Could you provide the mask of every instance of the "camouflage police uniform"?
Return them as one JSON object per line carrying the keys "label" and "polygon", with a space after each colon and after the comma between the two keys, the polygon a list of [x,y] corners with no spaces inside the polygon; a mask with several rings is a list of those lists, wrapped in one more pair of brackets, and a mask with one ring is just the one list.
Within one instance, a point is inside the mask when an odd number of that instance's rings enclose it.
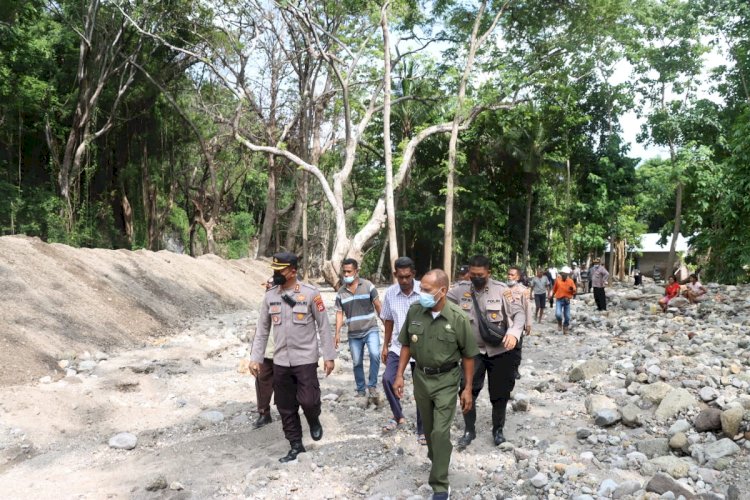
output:
{"label": "camouflage police uniform", "polygon": [[407,347],[416,364],[414,371],[414,396],[422,419],[428,447],[428,457],[432,463],[429,482],[435,493],[443,493],[449,490],[448,472],[452,447],[450,439],[450,428],[455,415],[457,395],[456,391],[461,377],[459,360],[474,357],[479,353],[468,322],[457,306],[446,301],[438,316],[433,318],[432,311],[416,303],[410,307],[398,338],[403,347]]}
{"label": "camouflage police uniform", "polygon": [[[497,445],[504,441],[503,431],[507,404],[515,384],[515,375],[521,359],[521,351],[520,342],[527,319],[527,291],[525,287],[516,285],[511,289],[503,282],[489,278],[483,290],[475,290],[472,282],[461,282],[449,291],[446,298],[460,307],[469,318],[476,342],[480,352],[474,359],[474,375],[472,384],[473,398],[475,402],[484,385],[486,374],[492,410],[493,437]],[[486,345],[479,332],[477,314],[482,314],[490,323],[508,328],[506,334],[515,337],[517,341],[516,348],[509,351],[502,345],[494,346]],[[463,446],[467,445],[475,438],[476,404],[464,415],[465,433],[458,443]],[[480,311],[476,311],[472,297],[472,291],[476,296]],[[463,380],[460,389],[465,388]]]}

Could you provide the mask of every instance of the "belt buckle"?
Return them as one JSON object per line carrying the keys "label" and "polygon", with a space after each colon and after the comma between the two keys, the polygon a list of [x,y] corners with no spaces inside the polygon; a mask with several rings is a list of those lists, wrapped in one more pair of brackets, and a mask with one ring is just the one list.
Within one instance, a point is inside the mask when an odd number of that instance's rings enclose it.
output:
{"label": "belt buckle", "polygon": [[423,367],[423,373],[426,375],[433,375],[436,373],[436,369],[429,367]]}

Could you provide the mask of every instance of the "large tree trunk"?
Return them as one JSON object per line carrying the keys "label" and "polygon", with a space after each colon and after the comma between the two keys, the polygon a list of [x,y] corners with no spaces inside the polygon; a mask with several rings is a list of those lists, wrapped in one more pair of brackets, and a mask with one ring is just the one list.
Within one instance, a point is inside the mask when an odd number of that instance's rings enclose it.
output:
{"label": "large tree trunk", "polygon": [[533,182],[527,182],[527,193],[525,221],[523,251],[523,257],[522,266],[525,272],[528,270],[529,256],[529,245],[530,233],[531,217],[533,194]]}
{"label": "large tree trunk", "polygon": [[682,201],[684,186],[681,181],[677,183],[675,206],[675,216],[674,225],[668,258],[665,278],[673,274],[674,266],[676,259],[676,246],[681,227],[681,221]]}
{"label": "large tree trunk", "polygon": [[268,174],[267,196],[266,201],[265,214],[261,231],[258,242],[258,256],[269,256],[269,251],[270,243],[277,216],[276,173],[276,169],[275,164],[276,160],[274,155],[270,154],[268,156],[269,165]]}
{"label": "large tree trunk", "polygon": [[391,69],[390,46],[390,38],[387,13],[388,9],[388,1],[381,8],[381,24],[383,36],[384,60],[384,99],[383,126],[385,169],[385,192],[388,232],[390,268],[394,268],[395,261],[398,257],[398,249],[395,214],[392,156],[391,145],[391,125],[390,121],[391,115]]}

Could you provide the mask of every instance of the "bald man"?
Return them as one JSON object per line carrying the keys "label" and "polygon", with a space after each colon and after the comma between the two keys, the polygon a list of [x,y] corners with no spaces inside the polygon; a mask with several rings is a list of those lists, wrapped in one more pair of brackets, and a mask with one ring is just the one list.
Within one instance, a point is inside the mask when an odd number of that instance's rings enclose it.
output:
{"label": "bald man", "polygon": [[452,449],[450,430],[456,407],[456,390],[460,381],[459,360],[463,363],[464,378],[468,381],[460,395],[461,411],[466,414],[473,406],[471,381],[472,381],[474,358],[479,352],[468,318],[458,306],[446,300],[449,283],[447,275],[439,268],[426,273],[421,281],[420,301],[410,307],[399,335],[401,349],[399,365],[393,388],[399,400],[403,395],[404,382],[403,375],[411,356],[417,361],[414,371],[414,397],[422,417],[428,448],[428,457],[432,463],[429,482],[433,490],[433,499],[444,500],[450,498],[448,471]]}

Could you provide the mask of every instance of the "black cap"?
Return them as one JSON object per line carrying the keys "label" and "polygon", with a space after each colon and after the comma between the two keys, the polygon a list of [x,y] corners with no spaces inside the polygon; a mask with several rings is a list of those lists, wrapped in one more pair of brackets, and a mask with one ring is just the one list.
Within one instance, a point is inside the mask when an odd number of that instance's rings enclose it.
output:
{"label": "black cap", "polygon": [[461,265],[459,269],[459,274],[461,275],[465,274],[469,272],[469,266],[467,265]]}
{"label": "black cap", "polygon": [[291,252],[281,252],[273,255],[271,267],[274,270],[280,270],[290,266],[296,269],[298,266],[298,259],[297,255]]}

